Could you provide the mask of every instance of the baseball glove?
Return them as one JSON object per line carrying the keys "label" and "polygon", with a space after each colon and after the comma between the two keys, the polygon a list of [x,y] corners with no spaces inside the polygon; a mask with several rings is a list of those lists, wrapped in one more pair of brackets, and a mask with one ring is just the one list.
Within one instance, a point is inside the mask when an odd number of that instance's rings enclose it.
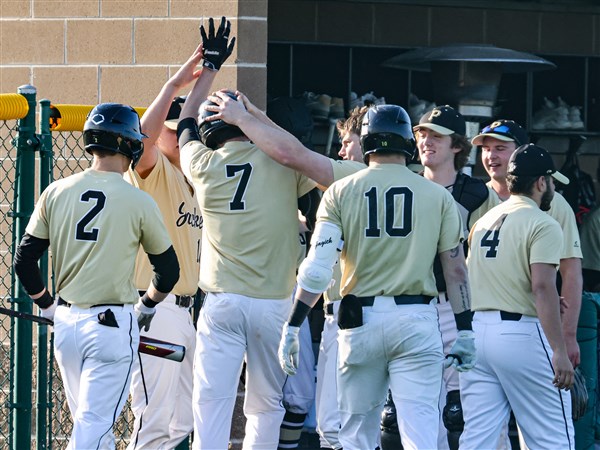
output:
{"label": "baseball glove", "polygon": [[578,366],[575,370],[575,376],[574,383],[570,390],[572,406],[572,417],[573,421],[576,421],[583,417],[586,411],[589,399],[586,384],[586,380],[584,375]]}

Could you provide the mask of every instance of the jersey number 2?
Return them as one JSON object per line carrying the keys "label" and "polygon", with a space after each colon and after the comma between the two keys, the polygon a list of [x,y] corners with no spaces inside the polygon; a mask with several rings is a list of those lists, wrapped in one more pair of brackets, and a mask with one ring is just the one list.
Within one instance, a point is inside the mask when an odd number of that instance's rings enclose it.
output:
{"label": "jersey number 2", "polygon": [[85,202],[89,202],[92,200],[96,200],[95,204],[78,222],[76,226],[76,239],[83,241],[97,241],[99,232],[99,228],[93,228],[89,231],[86,231],[86,226],[101,212],[105,205],[106,197],[104,193],[100,191],[89,190],[81,194],[80,201]]}
{"label": "jersey number 2", "polygon": [[[412,232],[413,192],[407,187],[392,187],[385,192],[384,206],[385,208],[385,228],[386,234],[392,237],[406,237]],[[363,195],[367,198],[368,208],[368,226],[365,230],[365,237],[380,237],[381,233],[379,226],[378,219],[377,188],[373,187]],[[396,215],[395,206],[395,196],[403,196],[402,211],[402,227],[394,227],[394,223]]]}
{"label": "jersey number 2", "polygon": [[226,165],[226,176],[230,178],[235,176],[237,172],[242,172],[240,179],[233,197],[229,204],[230,210],[245,210],[245,204],[244,197],[252,171],[252,165],[249,163],[239,165]]}

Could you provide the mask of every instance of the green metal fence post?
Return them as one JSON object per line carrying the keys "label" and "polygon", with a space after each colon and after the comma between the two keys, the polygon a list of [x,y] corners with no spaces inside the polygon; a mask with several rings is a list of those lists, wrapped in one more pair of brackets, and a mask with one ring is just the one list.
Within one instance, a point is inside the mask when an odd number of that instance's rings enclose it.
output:
{"label": "green metal fence post", "polygon": [[[38,329],[37,374],[38,395],[37,404],[36,437],[38,450],[47,450],[50,437],[50,430],[48,426],[48,421],[51,405],[50,401],[51,395],[51,382],[49,382],[49,366],[52,362],[48,357],[48,325],[40,325]],[[44,99],[40,102],[40,137],[39,192],[42,193],[52,180],[52,137],[49,120],[50,116],[50,100]],[[48,262],[47,251],[40,260],[40,267],[43,278],[47,286]]]}
{"label": "green metal fence post", "polygon": [[[18,243],[23,234],[34,207],[35,150],[38,142],[35,132],[36,87],[28,85],[18,87],[18,93],[25,97],[29,105],[28,115],[18,121],[18,125],[15,188],[15,198],[13,206],[13,215],[15,222],[14,244]],[[14,389],[12,397],[12,402],[14,430],[12,442],[12,448],[16,450],[31,449],[32,377],[32,322],[25,320],[15,320],[15,333],[16,339]],[[32,314],[32,302],[18,281],[15,286],[15,296],[14,300],[16,310]],[[15,250],[13,245],[13,256]]]}

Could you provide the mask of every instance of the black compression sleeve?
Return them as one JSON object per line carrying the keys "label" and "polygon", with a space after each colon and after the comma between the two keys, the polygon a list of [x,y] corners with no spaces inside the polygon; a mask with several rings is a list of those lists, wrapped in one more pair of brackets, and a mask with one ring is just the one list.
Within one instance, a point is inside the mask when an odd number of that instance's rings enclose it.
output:
{"label": "black compression sleeve", "polygon": [[169,294],[179,279],[179,265],[176,253],[175,252],[173,246],[171,246],[164,252],[158,255],[154,255],[148,254],[149,259],[154,271],[153,285],[158,291]]}
{"label": "black compression sleeve", "polygon": [[458,330],[472,330],[472,319],[473,315],[472,311],[468,310],[458,314],[454,314]]}
{"label": "black compression sleeve", "polygon": [[38,266],[38,261],[49,246],[50,243],[48,239],[41,239],[25,233],[19,245],[16,250],[13,264],[15,272],[26,292],[30,295],[37,294],[46,288],[44,283],[43,283],[40,270]]}
{"label": "black compression sleeve", "polygon": [[198,125],[196,119],[191,117],[187,117],[179,121],[177,128],[177,136],[180,150],[184,147],[184,145],[192,141],[200,141],[200,137],[198,131]]}
{"label": "black compression sleeve", "polygon": [[292,326],[300,327],[303,322],[312,308],[305,303],[301,301],[296,299],[294,302],[288,321],[289,325]]}

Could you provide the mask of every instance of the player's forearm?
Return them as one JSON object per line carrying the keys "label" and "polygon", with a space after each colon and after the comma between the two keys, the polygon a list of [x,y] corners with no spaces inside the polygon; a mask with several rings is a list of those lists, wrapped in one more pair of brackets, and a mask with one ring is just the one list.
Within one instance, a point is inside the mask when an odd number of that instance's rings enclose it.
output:
{"label": "player's forearm", "polygon": [[548,286],[544,288],[540,287],[534,290],[535,302],[536,309],[540,323],[548,341],[554,353],[567,353],[566,347],[562,330],[559,301],[558,295],[554,286]]}
{"label": "player's forearm", "polygon": [[158,95],[145,112],[141,119],[141,123],[142,131],[149,137],[144,140],[144,153],[142,156],[143,159],[147,150],[156,142],[162,130],[163,124],[166,119],[172,101],[177,92],[177,87],[169,80],[162,88]]}
{"label": "player's forearm", "polygon": [[197,120],[200,105],[205,101],[211,89],[212,85],[218,71],[210,70],[203,70],[196,81],[184,104],[180,115],[180,119],[190,117]]}
{"label": "player's forearm", "polygon": [[236,125],[242,130],[247,137],[255,143],[257,147],[275,161],[300,173],[316,181],[319,185],[328,186],[333,182],[333,170],[330,159],[307,148],[294,136],[275,124],[271,126],[248,112]]}
{"label": "player's forearm", "polygon": [[440,259],[446,283],[447,295],[449,299],[454,313],[459,314],[470,310],[471,306],[471,298],[470,289],[468,281],[468,273],[461,244],[453,249],[440,253]]}
{"label": "player's forearm", "polygon": [[321,294],[317,294],[309,292],[299,287],[298,287],[295,294],[294,303],[288,319],[288,325],[296,327],[300,327],[306,318],[311,309],[312,309],[318,300]]}
{"label": "player's forearm", "polygon": [[562,318],[562,326],[565,337],[575,337],[577,333],[577,328],[581,305],[581,301],[583,285],[581,266],[581,260],[578,258],[569,258],[561,260],[560,265],[560,271],[562,280],[561,295],[564,299],[566,306]]}

